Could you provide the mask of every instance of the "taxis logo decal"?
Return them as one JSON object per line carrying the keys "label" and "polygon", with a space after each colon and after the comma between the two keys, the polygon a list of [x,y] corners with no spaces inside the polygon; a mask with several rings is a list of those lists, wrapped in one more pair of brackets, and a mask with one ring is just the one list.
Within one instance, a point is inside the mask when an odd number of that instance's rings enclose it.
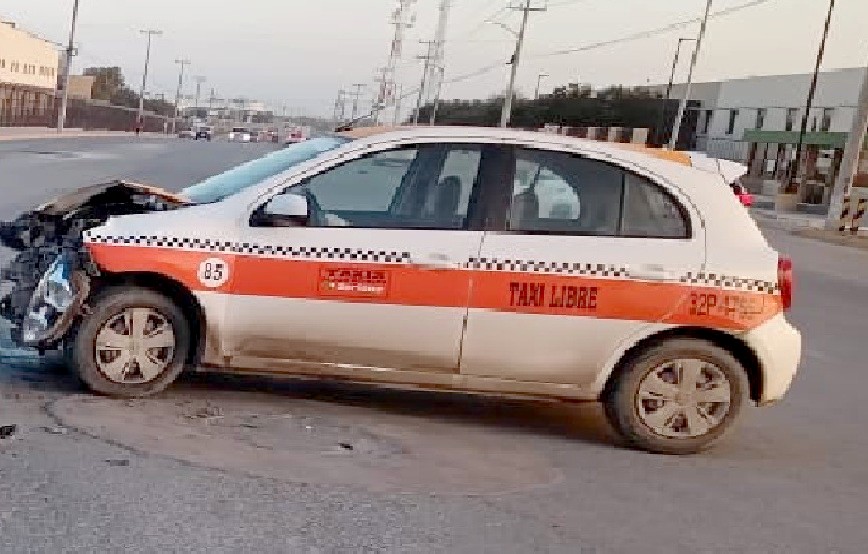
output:
{"label": "taxis logo decal", "polygon": [[319,292],[321,296],[362,299],[366,298],[375,299],[387,298],[389,294],[389,272],[381,269],[348,268],[344,267],[322,267],[320,271],[320,280]]}

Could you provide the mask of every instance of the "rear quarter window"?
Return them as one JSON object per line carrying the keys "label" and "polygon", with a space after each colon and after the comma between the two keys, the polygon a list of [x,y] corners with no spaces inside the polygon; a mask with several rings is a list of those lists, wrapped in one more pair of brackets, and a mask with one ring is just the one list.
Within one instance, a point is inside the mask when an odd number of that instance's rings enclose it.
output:
{"label": "rear quarter window", "polygon": [[630,237],[667,238],[690,238],[690,228],[686,211],[673,196],[660,187],[641,177],[630,173],[625,173],[624,186],[624,194],[621,229],[621,235]]}

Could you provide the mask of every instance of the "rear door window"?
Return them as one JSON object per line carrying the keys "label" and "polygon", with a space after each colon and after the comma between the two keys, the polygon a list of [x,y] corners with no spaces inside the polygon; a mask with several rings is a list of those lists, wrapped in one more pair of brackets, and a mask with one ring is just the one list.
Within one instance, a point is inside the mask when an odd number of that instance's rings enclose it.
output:
{"label": "rear door window", "polygon": [[513,187],[505,225],[507,230],[531,234],[553,234],[669,238],[685,238],[689,236],[689,226],[686,213],[673,196],[654,183],[618,166],[568,153],[526,149],[516,149],[513,171]]}

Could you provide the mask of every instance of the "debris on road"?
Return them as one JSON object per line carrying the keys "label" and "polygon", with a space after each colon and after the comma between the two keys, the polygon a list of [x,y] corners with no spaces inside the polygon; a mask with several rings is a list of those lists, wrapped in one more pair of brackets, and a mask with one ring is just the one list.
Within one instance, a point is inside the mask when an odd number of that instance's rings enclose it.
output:
{"label": "debris on road", "polygon": [[17,432],[17,425],[13,424],[7,425],[0,426],[0,439],[9,439],[14,437]]}
{"label": "debris on road", "polygon": [[224,418],[222,409],[207,402],[206,405],[198,408],[192,412],[184,415],[187,419],[196,420],[201,420],[207,423],[213,423]]}
{"label": "debris on road", "polygon": [[64,435],[68,434],[68,430],[66,427],[58,426],[51,426],[49,427],[47,426],[42,428],[46,433],[58,435]]}
{"label": "debris on road", "polygon": [[105,460],[108,465],[112,467],[126,467],[130,465],[130,461],[127,459],[109,459]]}
{"label": "debris on road", "polygon": [[339,443],[339,445],[343,449],[352,451],[354,448],[351,444],[343,442]]}

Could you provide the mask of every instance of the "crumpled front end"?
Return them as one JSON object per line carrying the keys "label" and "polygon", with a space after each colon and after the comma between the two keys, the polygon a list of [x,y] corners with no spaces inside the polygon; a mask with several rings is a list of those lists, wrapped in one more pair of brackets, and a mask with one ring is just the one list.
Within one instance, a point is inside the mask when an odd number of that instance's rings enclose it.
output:
{"label": "crumpled front end", "polygon": [[12,262],[0,270],[0,287],[11,283],[11,290],[0,299],[0,316],[11,323],[13,340],[22,346],[34,347],[43,351],[57,346],[71,328],[77,316],[81,314],[91,290],[91,280],[99,276],[99,269],[91,261],[87,250],[82,243],[82,235],[86,230],[104,224],[110,217],[174,209],[187,204],[183,199],[147,185],[116,181],[83,188],[49,202],[8,222],[0,222],[0,244],[18,252]]}

